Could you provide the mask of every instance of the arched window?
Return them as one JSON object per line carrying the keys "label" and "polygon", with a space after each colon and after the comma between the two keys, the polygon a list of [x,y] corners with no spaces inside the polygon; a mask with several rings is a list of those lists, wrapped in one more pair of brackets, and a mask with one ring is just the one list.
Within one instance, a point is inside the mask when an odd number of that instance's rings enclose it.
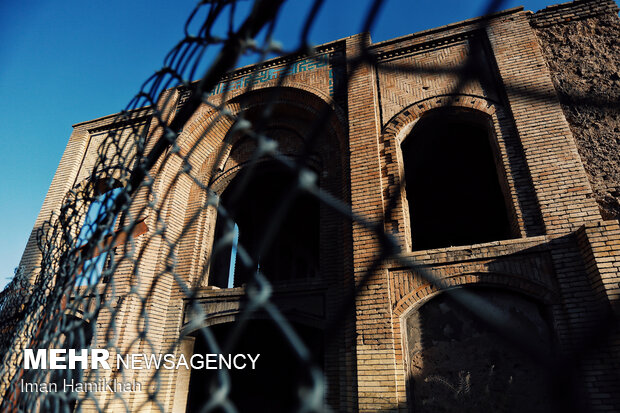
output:
{"label": "arched window", "polygon": [[[84,246],[91,242],[99,225],[101,225],[107,214],[113,207],[115,200],[123,188],[117,187],[100,194],[89,206],[84,222],[80,230],[78,237],[78,245]],[[84,261],[80,271],[76,278],[76,286],[93,285],[99,282],[107,261],[111,258],[111,252],[105,251],[100,253],[96,251],[92,258]],[[100,235],[104,237],[112,233],[114,224]],[[96,245],[100,244],[95,240]],[[117,220],[115,216],[114,222]]]}
{"label": "arched window", "polygon": [[[261,253],[267,231],[277,223],[272,219],[273,215],[280,207],[280,203],[294,186],[296,175],[286,167],[270,162],[260,164],[249,172],[240,172],[225,190],[221,198],[221,203],[228,212],[228,219],[221,214],[217,221],[214,246],[227,236],[231,241],[228,247],[214,255],[210,275],[210,285],[227,288],[240,286],[248,281],[258,268],[271,281],[280,281],[306,279],[317,276],[319,268],[319,202],[309,195],[300,193],[294,197],[288,207],[279,218],[279,225],[270,246]],[[237,245],[242,246],[254,260],[256,268],[243,268],[237,256]],[[237,191],[239,185],[247,179],[243,191]]]}
{"label": "arched window", "polygon": [[500,186],[492,149],[490,143],[490,123],[486,118],[470,111],[453,109],[443,109],[429,112],[421,118],[401,145],[404,162],[405,184],[410,217],[413,250],[418,250],[472,244],[510,238],[510,230],[505,202]]}

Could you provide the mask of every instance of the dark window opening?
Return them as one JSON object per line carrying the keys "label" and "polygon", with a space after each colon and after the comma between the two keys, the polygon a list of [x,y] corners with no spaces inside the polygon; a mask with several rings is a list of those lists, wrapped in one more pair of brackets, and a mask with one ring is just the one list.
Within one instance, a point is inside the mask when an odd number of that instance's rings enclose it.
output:
{"label": "dark window opening", "polygon": [[[222,195],[221,202],[228,212],[231,219],[218,217],[215,233],[215,245],[227,235],[232,242],[214,255],[209,284],[223,288],[240,286],[248,282],[258,269],[272,282],[313,278],[317,276],[319,268],[319,203],[314,197],[300,192],[294,199],[282,218],[275,236],[269,247],[261,254],[266,232],[274,222],[272,217],[288,191],[292,190],[297,175],[284,167],[271,163],[259,165],[253,170],[242,193],[235,196],[236,188],[244,180],[244,172],[240,173],[231,183]],[[253,268],[244,268],[237,253],[237,244],[248,252],[256,264]]]}
{"label": "dark window opening", "polygon": [[[256,368],[234,369],[228,370],[230,377],[230,390],[229,397],[239,412],[290,412],[299,410],[299,393],[300,389],[311,384],[308,367],[302,364],[291,347],[290,343],[271,320],[253,320],[244,326],[236,346],[231,350],[230,354],[249,354],[255,358],[256,354],[260,354],[255,364]],[[217,370],[193,369],[191,373],[187,407],[187,412],[198,412],[212,397],[215,389],[219,388],[217,378]],[[311,353],[313,362],[320,367],[323,363],[323,335],[321,330],[294,323],[293,327]],[[223,324],[209,327],[217,342],[222,345],[234,330],[239,327],[234,324]],[[199,331],[196,335],[193,353],[202,355],[215,353],[214,349],[209,347]]]}
{"label": "dark window opening", "polygon": [[409,206],[413,250],[417,250],[473,244],[510,238],[510,228],[504,199],[499,183],[492,149],[489,140],[489,124],[470,117],[467,113],[452,111],[436,111],[422,118],[416,125],[401,146],[404,160],[407,199]]}

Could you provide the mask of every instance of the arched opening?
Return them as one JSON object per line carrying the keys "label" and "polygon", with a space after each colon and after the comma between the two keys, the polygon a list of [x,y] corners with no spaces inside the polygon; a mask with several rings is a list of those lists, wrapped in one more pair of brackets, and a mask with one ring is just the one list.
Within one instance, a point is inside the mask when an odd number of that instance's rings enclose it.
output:
{"label": "arched opening", "polygon": [[[89,205],[77,239],[78,245],[82,248],[91,242],[99,247],[99,240],[94,239],[98,229],[104,222],[107,218],[107,214],[113,209],[116,199],[123,189],[117,181],[105,179],[101,179],[95,183],[95,197]],[[76,277],[75,286],[95,285],[101,280],[104,270],[109,264],[112,259],[113,249],[106,251],[99,251],[97,247],[92,258],[84,260]],[[99,238],[103,239],[111,234],[116,220],[115,216],[111,226],[99,234]]]}
{"label": "arched opening", "polygon": [[474,244],[510,238],[510,229],[506,205],[499,182],[492,148],[490,144],[491,126],[487,119],[471,111],[456,109],[438,109],[428,113],[421,118],[401,145],[404,162],[407,200],[409,205],[412,245],[415,250]]}
{"label": "arched opening", "polygon": [[[405,320],[407,343],[409,406],[413,412],[521,412],[552,412],[548,372],[540,361],[522,352],[517,344],[507,341],[488,325],[471,314],[468,309],[450,299],[446,294],[440,294],[409,314]],[[493,310],[509,315],[516,325],[506,327],[512,329],[519,328],[521,338],[545,352],[551,352],[551,334],[542,309],[537,303],[517,294],[495,289],[467,288],[468,292],[483,298],[493,305]]]}
{"label": "arched opening", "polygon": [[[282,334],[279,328],[270,320],[252,320],[242,327],[236,346],[229,351],[233,356],[237,354],[250,355],[256,360],[254,370],[249,362],[244,369],[228,369],[230,380],[230,392],[228,396],[239,412],[255,412],[259,410],[269,412],[286,412],[297,411],[299,406],[299,393],[301,388],[311,384],[308,368],[301,363],[293,350],[292,345]],[[204,404],[208,402],[218,387],[217,375],[219,370],[198,368],[191,371],[187,408],[187,412],[198,412]],[[321,330],[299,324],[293,324],[294,329],[311,353],[315,364],[322,366],[324,357],[323,352],[323,335]],[[209,327],[219,345],[223,345],[230,336],[239,326],[233,322]],[[216,353],[207,344],[199,330],[195,339],[193,353],[202,355]]]}
{"label": "arched opening", "polygon": [[[313,197],[305,193],[295,191],[297,175],[287,167],[274,162],[266,162],[258,165],[250,171],[246,169],[238,174],[223,193],[221,203],[228,213],[228,218],[221,214],[217,218],[214,246],[228,235],[229,242],[226,247],[214,255],[211,270],[209,284],[223,288],[240,286],[248,282],[258,269],[272,282],[309,279],[317,276],[319,271],[319,237],[320,233],[319,202]],[[244,268],[237,258],[239,244],[247,251],[257,266],[252,268]],[[266,232],[274,225],[278,225],[277,230],[269,248],[263,250]],[[292,194],[293,198],[277,223],[274,217],[284,199]],[[244,188],[240,191],[239,186],[243,184]]]}

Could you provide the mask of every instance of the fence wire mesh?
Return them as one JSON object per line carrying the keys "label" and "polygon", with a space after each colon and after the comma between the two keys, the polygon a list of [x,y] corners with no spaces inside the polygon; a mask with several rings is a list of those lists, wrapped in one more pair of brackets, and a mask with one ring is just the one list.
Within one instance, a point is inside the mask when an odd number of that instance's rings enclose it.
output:
{"label": "fence wire mesh", "polygon": [[[345,226],[365,227],[378,248],[363,272],[336,283],[342,295],[323,329],[325,348],[345,346],[356,340],[349,331],[354,320],[357,299],[386,262],[394,262],[430,282],[543,369],[551,388],[553,410],[576,411],[582,407],[573,400],[572,367],[609,337],[617,323],[611,318],[593,326],[586,340],[571,351],[552,357],[519,318],[499,309],[493,301],[464,289],[454,289],[409,253],[385,226],[400,201],[401,186],[391,191],[380,216],[370,218],[353,212],[346,192],[331,191],[320,171],[325,166],[317,155],[351,81],[359,70],[377,69],[377,55],[360,36],[357,55],[327,55],[310,46],[307,39],[324,1],[316,0],[299,28],[299,47],[286,51],[272,35],[283,0],[257,0],[251,8],[241,7],[236,0],[201,1],[187,20],[184,39],[165,57],[164,66],[144,83],[139,93],[105,130],[91,132],[101,138],[92,170],[75,184],[61,206],[37,232],[41,268],[34,273],[19,271],[0,297],[2,411],[172,411],[238,411],[231,395],[239,391],[228,369],[219,370],[189,395],[199,401],[179,404],[187,395],[174,390],[174,376],[160,369],[146,369],[139,375],[144,391],[140,395],[124,392],[25,392],[22,382],[55,383],[69,379],[98,383],[134,379],[126,369],[70,369],[64,370],[24,369],[24,349],[106,349],[112,354],[180,354],[188,336],[211,354],[231,354],[257,319],[274,322],[271,333],[283,336],[296,362],[295,394],[289,396],[295,411],[330,411],[330,393],[355,394],[355,379],[344,379],[339,386],[326,380],[327,361],[318,363],[310,348],[307,336],[272,297],[289,270],[305,281],[326,269],[314,263],[332,247],[314,245],[326,239],[313,228],[298,231],[311,240],[306,243],[282,236],[292,219],[314,223],[312,214],[336,223],[335,233],[347,243]],[[228,75],[243,55],[261,63],[273,56],[303,56],[311,66],[332,65],[331,102],[315,110],[298,147],[286,147],[286,126],[276,127],[287,90],[287,81],[295,71],[295,59],[284,60],[273,87],[256,99],[253,94],[267,65],[249,71],[243,84]],[[398,63],[380,67],[384,71],[436,74],[455,73],[458,80],[446,95],[448,100],[459,95],[478,66],[474,55],[458,68]],[[203,294],[241,287],[240,306],[222,314],[232,327],[224,334],[209,322]],[[239,174],[222,175],[235,142],[242,138],[252,150],[232,169]],[[450,388],[455,399],[469,392],[468,376],[461,375],[456,385],[441,377],[427,378]],[[374,1],[359,32],[369,32],[383,3]],[[195,203],[188,214],[175,215],[180,201],[189,197]],[[247,237],[240,222],[244,213],[259,232]],[[274,264],[273,251],[292,257],[284,270]],[[481,14],[502,10],[503,1],[493,0]],[[176,312],[164,307],[173,297],[184,303]],[[283,187],[260,187],[259,180],[277,181]],[[203,151],[212,151],[209,162],[199,164]],[[201,237],[213,241],[196,243],[203,249],[195,252],[193,242]],[[340,405],[339,410],[356,409],[355,402]],[[217,145],[210,135],[223,136],[224,145]],[[222,20],[228,23],[224,33],[215,29]],[[474,403],[471,411],[479,411],[484,404]],[[479,21],[477,29],[484,31],[486,20]],[[267,206],[259,212],[257,199]],[[296,208],[302,215],[288,216]],[[187,254],[202,257],[188,261]],[[534,96],[537,91],[520,90]]]}

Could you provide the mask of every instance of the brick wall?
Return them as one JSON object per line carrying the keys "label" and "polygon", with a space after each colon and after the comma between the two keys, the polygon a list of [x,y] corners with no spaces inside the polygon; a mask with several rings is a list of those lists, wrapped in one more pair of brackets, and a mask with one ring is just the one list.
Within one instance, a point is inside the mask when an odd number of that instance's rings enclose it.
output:
{"label": "brick wall", "polygon": [[577,0],[575,1],[549,6],[537,12],[529,18],[533,27],[539,28],[571,22],[605,14],[617,14],[619,9],[614,0]]}

